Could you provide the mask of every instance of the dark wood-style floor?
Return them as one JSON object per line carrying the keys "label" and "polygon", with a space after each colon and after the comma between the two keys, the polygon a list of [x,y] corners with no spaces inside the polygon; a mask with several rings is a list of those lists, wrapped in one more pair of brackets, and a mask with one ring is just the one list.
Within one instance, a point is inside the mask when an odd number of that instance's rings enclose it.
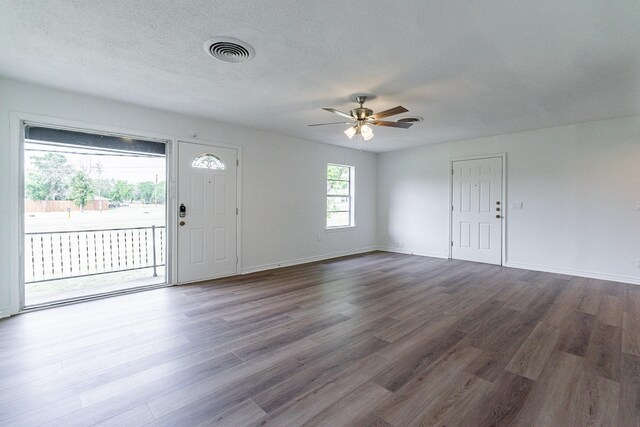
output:
{"label": "dark wood-style floor", "polygon": [[616,283],[463,262],[385,253],[373,253],[216,281],[212,284],[168,288],[26,314],[0,321],[0,426],[146,425],[186,426],[197,425],[262,425],[285,426],[309,425],[408,426],[412,425],[623,426],[640,425],[640,287]]}

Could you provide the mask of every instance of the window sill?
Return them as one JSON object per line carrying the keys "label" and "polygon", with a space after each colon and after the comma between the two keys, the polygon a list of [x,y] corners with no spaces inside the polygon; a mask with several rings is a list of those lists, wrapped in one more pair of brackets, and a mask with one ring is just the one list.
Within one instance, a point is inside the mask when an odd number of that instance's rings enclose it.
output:
{"label": "window sill", "polygon": [[325,228],[325,232],[334,232],[351,230],[356,228],[355,224],[350,226],[346,226],[332,227],[327,227]]}

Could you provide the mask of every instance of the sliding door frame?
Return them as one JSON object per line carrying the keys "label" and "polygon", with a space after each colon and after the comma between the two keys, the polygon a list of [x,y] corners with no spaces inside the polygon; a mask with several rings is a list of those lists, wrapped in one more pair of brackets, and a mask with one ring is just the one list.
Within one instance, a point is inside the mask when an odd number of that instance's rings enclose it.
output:
{"label": "sliding door frame", "polygon": [[150,140],[165,143],[166,190],[165,217],[167,231],[165,285],[172,285],[176,283],[175,236],[176,188],[175,181],[177,174],[177,140],[172,136],[151,132],[120,128],[102,124],[83,122],[35,114],[16,112],[11,111],[10,116],[10,173],[9,222],[12,233],[8,236],[11,262],[10,273],[10,313],[0,313],[0,317],[20,313],[25,308],[24,258],[24,235],[25,231],[24,204],[25,189],[24,162],[24,131],[26,125],[32,125],[91,133]]}

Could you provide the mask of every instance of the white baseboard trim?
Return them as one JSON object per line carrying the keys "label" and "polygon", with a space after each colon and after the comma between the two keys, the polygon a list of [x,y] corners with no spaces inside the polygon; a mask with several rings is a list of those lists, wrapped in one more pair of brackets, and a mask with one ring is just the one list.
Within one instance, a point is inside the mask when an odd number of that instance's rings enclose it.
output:
{"label": "white baseboard trim", "polygon": [[13,313],[9,310],[0,310],[0,319],[3,318],[12,316],[12,315],[16,313]]}
{"label": "white baseboard trim", "polygon": [[421,256],[447,259],[449,255],[448,253],[429,252],[421,251],[417,251],[409,249],[390,247],[377,247],[377,250],[381,251],[397,253],[413,255]]}
{"label": "white baseboard trim", "polygon": [[508,262],[503,265],[506,267],[530,270],[545,272],[575,276],[595,279],[609,281],[625,283],[629,284],[640,285],[640,277],[623,276],[613,275],[605,273],[601,273],[563,268],[544,266],[529,264]]}
{"label": "white baseboard trim", "polygon": [[[622,276],[596,272],[570,269],[537,265],[521,263],[507,262],[502,266],[506,267],[553,273],[589,278],[601,280],[617,282],[636,285],[640,285],[640,277]],[[376,249],[381,251],[405,254],[447,259],[449,257],[449,253],[415,251],[410,249],[380,246]]]}
{"label": "white baseboard trim", "polygon": [[367,247],[353,250],[337,252],[315,256],[302,258],[274,263],[244,268],[242,270],[240,274],[247,274],[274,269],[286,267],[325,260],[335,258],[346,256],[359,254],[378,250],[377,247]]}

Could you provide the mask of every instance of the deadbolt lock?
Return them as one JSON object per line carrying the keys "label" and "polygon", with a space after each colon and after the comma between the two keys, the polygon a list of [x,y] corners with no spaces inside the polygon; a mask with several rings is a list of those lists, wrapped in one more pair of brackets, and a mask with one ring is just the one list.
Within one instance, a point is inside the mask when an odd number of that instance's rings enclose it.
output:
{"label": "deadbolt lock", "polygon": [[497,207],[496,210],[497,211],[499,212],[501,210],[500,207]]}
{"label": "deadbolt lock", "polygon": [[497,219],[501,218],[501,215],[497,214],[499,215],[496,215],[496,218],[499,218]]}
{"label": "deadbolt lock", "polygon": [[502,203],[500,201],[496,201],[496,205],[500,205]]}
{"label": "deadbolt lock", "polygon": [[180,221],[179,224],[180,226],[184,226],[186,224],[185,221]]}

